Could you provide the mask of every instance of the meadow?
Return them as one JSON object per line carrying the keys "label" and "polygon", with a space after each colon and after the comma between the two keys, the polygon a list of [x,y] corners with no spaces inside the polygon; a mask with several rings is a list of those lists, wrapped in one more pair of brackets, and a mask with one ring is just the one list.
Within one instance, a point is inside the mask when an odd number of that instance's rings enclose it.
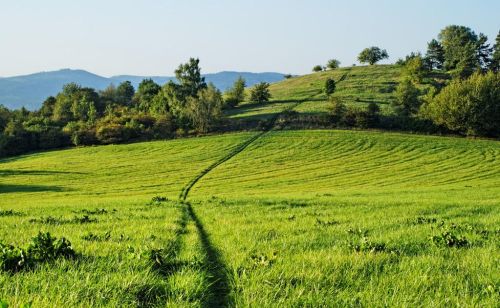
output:
{"label": "meadow", "polygon": [[500,299],[500,166],[499,162],[500,144],[496,141],[359,131],[325,130],[307,131],[271,130],[165,141],[81,148],[32,154],[1,160],[0,165],[0,240],[23,248],[41,231],[70,240],[77,255],[74,259],[59,259],[17,272],[0,272],[0,298],[13,306],[31,303],[33,307],[48,306],[275,306],[476,306],[495,307]]}

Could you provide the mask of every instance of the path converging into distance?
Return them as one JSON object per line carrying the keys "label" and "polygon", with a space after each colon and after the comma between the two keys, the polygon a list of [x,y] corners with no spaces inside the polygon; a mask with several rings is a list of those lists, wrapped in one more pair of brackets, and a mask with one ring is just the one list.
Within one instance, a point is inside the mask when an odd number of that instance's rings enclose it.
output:
{"label": "path converging into distance", "polygon": [[[204,252],[204,269],[207,273],[209,278],[209,290],[210,294],[203,304],[207,307],[222,307],[232,306],[230,295],[230,280],[227,267],[224,262],[218,250],[211,242],[210,237],[201,221],[197,215],[188,199],[189,194],[192,188],[205,176],[214,169],[236,156],[257,140],[274,129],[276,122],[280,115],[292,110],[313,97],[304,99],[296,100],[294,105],[288,107],[276,114],[268,120],[262,131],[254,135],[247,140],[237,146],[224,156],[203,170],[193,178],[183,187],[179,196],[179,200],[183,206],[182,216],[179,221],[175,239],[169,246],[169,256],[171,259],[177,257],[181,248],[182,236],[187,233],[187,224],[194,224],[196,230],[198,234],[200,244]],[[159,271],[167,276],[172,275],[179,266],[168,265],[166,269]],[[337,83],[344,81],[347,77],[349,70],[340,77]]]}

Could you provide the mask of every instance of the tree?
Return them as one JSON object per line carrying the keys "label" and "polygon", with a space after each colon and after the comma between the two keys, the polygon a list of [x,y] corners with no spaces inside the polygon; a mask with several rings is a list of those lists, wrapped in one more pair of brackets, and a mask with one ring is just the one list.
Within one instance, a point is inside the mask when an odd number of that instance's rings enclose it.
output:
{"label": "tree", "polygon": [[358,59],[360,63],[368,63],[371,65],[373,65],[381,60],[388,58],[389,56],[386,50],[383,50],[378,47],[369,47],[371,48],[366,48],[358,55]]}
{"label": "tree", "polygon": [[137,91],[134,96],[134,100],[139,110],[143,111],[147,111],[150,109],[153,98],[161,91],[161,87],[157,84],[151,79],[144,79],[139,85]]}
{"label": "tree", "polygon": [[335,96],[331,96],[329,100],[330,105],[329,109],[329,113],[331,117],[332,122],[337,123],[341,122],[343,119],[347,111],[347,108],[345,104],[341,98]]}
{"label": "tree", "polygon": [[176,78],[180,84],[182,93],[186,97],[193,97],[197,95],[199,91],[206,88],[205,78],[201,76],[201,69],[199,65],[200,59],[190,58],[188,62],[184,64],[181,64],[175,72]]}
{"label": "tree", "polygon": [[329,96],[333,94],[335,92],[336,86],[335,80],[332,78],[327,78],[325,82],[324,91],[327,96]]}
{"label": "tree", "polygon": [[491,60],[491,55],[494,48],[489,46],[487,36],[482,33],[480,33],[478,38],[477,47],[477,55],[479,62],[480,67],[484,70],[485,70],[489,67]]}
{"label": "tree", "polygon": [[41,108],[40,110],[40,114],[44,117],[50,118],[53,115],[54,109],[56,102],[57,102],[55,97],[51,96],[49,96],[43,103]]}
{"label": "tree", "polygon": [[500,30],[498,34],[496,37],[495,43],[493,47],[493,51],[491,60],[490,65],[490,69],[495,72],[499,72],[500,70]]}
{"label": "tree", "polygon": [[497,137],[500,136],[500,94],[500,73],[494,73],[490,71],[486,74],[482,74],[478,72],[474,73],[470,78],[463,80],[458,79],[454,80],[438,94],[428,102],[424,109],[423,114],[435,122],[436,124],[443,125],[449,129],[455,131],[469,135],[480,135]]}
{"label": "tree", "polygon": [[194,128],[198,131],[203,133],[208,132],[211,126],[220,118],[223,101],[221,93],[212,83],[207,88],[201,89],[197,95],[189,97],[187,101],[187,114]]}
{"label": "tree", "polygon": [[246,84],[245,79],[240,76],[234,83],[232,87],[226,91],[225,95],[226,99],[226,104],[232,107],[233,107],[244,101],[245,97],[245,90]]}
{"label": "tree", "polygon": [[444,54],[444,67],[454,78],[466,78],[484,66],[488,64],[491,51],[491,49],[487,43],[487,38],[484,34],[477,35],[470,28],[456,25],[446,26],[439,34],[438,37],[443,48]]}
{"label": "tree", "polygon": [[122,105],[126,105],[130,104],[135,93],[135,90],[133,86],[130,81],[125,81],[121,83],[120,83],[116,89],[116,97],[117,103]]}
{"label": "tree", "polygon": [[250,97],[250,101],[260,103],[268,102],[271,97],[271,95],[268,88],[269,88],[269,83],[265,82],[263,82],[256,84],[251,90]]}
{"label": "tree", "polygon": [[420,102],[418,98],[419,94],[419,90],[415,86],[411,80],[407,78],[402,81],[397,87],[395,92],[396,100],[392,104],[393,108],[395,109],[396,113],[406,116],[411,114],[415,114],[419,110]]}
{"label": "tree", "polygon": [[424,60],[421,56],[422,55],[416,55],[416,56],[408,60],[403,68],[403,74],[405,75],[413,81],[415,82],[420,83],[425,76],[427,72],[427,69],[425,65]]}
{"label": "tree", "polygon": [[427,52],[425,58],[429,65],[430,69],[441,69],[443,68],[444,60],[445,60],[444,55],[444,51],[442,46],[435,38],[428,43]]}
{"label": "tree", "polygon": [[313,67],[312,71],[315,72],[319,72],[323,71],[323,67],[321,65],[317,65]]}
{"label": "tree", "polygon": [[336,59],[332,59],[328,61],[326,67],[331,70],[336,69],[340,66],[340,61]]}

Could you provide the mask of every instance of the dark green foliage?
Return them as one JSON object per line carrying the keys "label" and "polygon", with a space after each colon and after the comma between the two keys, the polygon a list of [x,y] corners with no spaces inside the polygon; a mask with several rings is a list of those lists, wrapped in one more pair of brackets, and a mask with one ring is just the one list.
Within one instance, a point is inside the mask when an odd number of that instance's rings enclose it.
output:
{"label": "dark green foliage", "polygon": [[257,84],[251,89],[250,97],[250,101],[260,103],[264,103],[269,101],[271,97],[271,95],[269,91],[269,83],[266,82],[262,82]]}
{"label": "dark green foliage", "polygon": [[335,92],[336,86],[335,80],[332,78],[328,78],[325,82],[324,91],[327,96],[329,96],[333,94]]}
{"label": "dark green foliage", "polygon": [[347,109],[347,108],[345,104],[341,98],[334,96],[330,98],[330,112],[329,112],[333,123],[339,123],[344,117],[346,113]]}
{"label": "dark green foliage", "polygon": [[[467,78],[475,72],[485,68],[490,65],[491,49],[487,43],[487,37],[481,33],[478,35],[468,27],[455,25],[445,27],[439,34],[438,39],[443,51],[444,67],[454,78]],[[437,44],[433,41],[433,45],[437,48]]]}
{"label": "dark green foliage", "polygon": [[312,69],[313,72],[320,72],[324,70],[324,68],[320,65],[315,65]]}
{"label": "dark green foliage", "polygon": [[438,94],[434,97],[429,99],[423,111],[424,115],[433,120],[436,124],[443,125],[449,129],[458,132],[469,135],[500,136],[500,92],[500,73],[490,72],[484,75],[477,73],[465,80],[454,80]]}
{"label": "dark green foliage", "polygon": [[29,260],[27,259],[25,251],[19,248],[15,247],[11,245],[7,245],[1,242],[0,243],[0,270],[14,273],[19,271],[29,264]]}
{"label": "dark green foliage", "polygon": [[195,97],[199,91],[206,88],[205,78],[201,76],[201,69],[199,65],[200,59],[190,58],[188,62],[184,64],[181,64],[175,72],[176,77],[181,87],[181,91],[184,97]]}
{"label": "dark green foliage", "polygon": [[151,79],[145,79],[139,84],[138,89],[133,98],[134,102],[139,110],[144,111],[148,111],[152,104],[153,99],[160,91],[162,88]]}
{"label": "dark green foliage", "polygon": [[378,47],[372,47],[368,48],[365,48],[358,56],[358,61],[361,63],[368,63],[372,65],[380,61],[389,57],[387,51],[383,50]]}
{"label": "dark green foliage", "polygon": [[500,70],[500,30],[496,37],[492,52],[492,56],[489,66],[490,64],[490,69],[495,72],[499,72]]}
{"label": "dark green foliage", "polygon": [[398,86],[395,93],[396,99],[392,105],[395,110],[398,114],[406,116],[417,113],[419,109],[420,104],[419,95],[419,91],[410,79],[404,79]]}
{"label": "dark green foliage", "polygon": [[332,59],[327,62],[326,68],[331,70],[339,68],[341,62],[339,60],[335,59]]}
{"label": "dark green foliage", "polygon": [[33,237],[31,242],[26,250],[11,245],[7,245],[0,242],[0,270],[14,273],[24,269],[28,268],[37,264],[52,261],[59,258],[74,258],[76,254],[70,242],[63,237],[59,239],[55,238],[49,233],[39,232],[37,236]]}
{"label": "dark green foliage", "polygon": [[244,79],[240,76],[234,83],[232,87],[226,91],[225,96],[225,101],[227,106],[232,107],[236,106],[240,103],[244,101],[245,97],[245,91],[246,83]]}
{"label": "dark green foliage", "polygon": [[436,246],[441,247],[454,247],[459,248],[468,247],[470,244],[468,240],[463,236],[458,236],[452,232],[450,231],[446,230],[441,233],[437,235],[431,237],[431,240]]}
{"label": "dark green foliage", "polygon": [[125,81],[121,83],[120,83],[118,87],[116,89],[116,101],[118,104],[125,105],[129,105],[131,102],[135,94],[135,90],[130,81]]}
{"label": "dark green foliage", "polygon": [[442,69],[444,65],[445,58],[444,57],[444,50],[441,44],[435,39],[433,39],[428,43],[427,52],[425,58],[426,60],[429,65],[430,69]]}
{"label": "dark green foliage", "polygon": [[45,262],[50,261],[56,259],[60,257],[65,258],[73,258],[76,254],[69,241],[63,237],[59,239],[52,237],[50,233],[44,233],[40,232],[37,236],[33,238],[31,243],[27,249],[27,254],[32,261],[37,262]]}
{"label": "dark green foliage", "polygon": [[19,212],[12,210],[0,210],[0,217],[15,216],[22,216],[25,215],[21,212]]}

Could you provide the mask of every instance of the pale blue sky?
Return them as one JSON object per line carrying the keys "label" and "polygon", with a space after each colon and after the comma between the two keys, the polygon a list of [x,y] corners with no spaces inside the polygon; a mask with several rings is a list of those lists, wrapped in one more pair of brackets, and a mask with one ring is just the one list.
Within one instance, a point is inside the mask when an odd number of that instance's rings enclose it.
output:
{"label": "pale blue sky", "polygon": [[500,0],[379,0],[375,1],[361,0],[245,0],[75,0],[0,0],[0,77],[66,68],[84,69],[106,76],[121,74],[154,75],[172,75],[175,68],[191,56],[199,57],[204,73],[229,70],[260,72],[271,71],[300,74],[309,72],[313,65],[324,63],[330,58],[337,58],[345,65],[355,64],[357,54],[365,47],[376,45],[388,50],[391,63],[412,51],[424,50],[428,41],[437,35],[440,29],[450,24],[467,25],[478,33],[483,31],[492,41],[500,29]]}

